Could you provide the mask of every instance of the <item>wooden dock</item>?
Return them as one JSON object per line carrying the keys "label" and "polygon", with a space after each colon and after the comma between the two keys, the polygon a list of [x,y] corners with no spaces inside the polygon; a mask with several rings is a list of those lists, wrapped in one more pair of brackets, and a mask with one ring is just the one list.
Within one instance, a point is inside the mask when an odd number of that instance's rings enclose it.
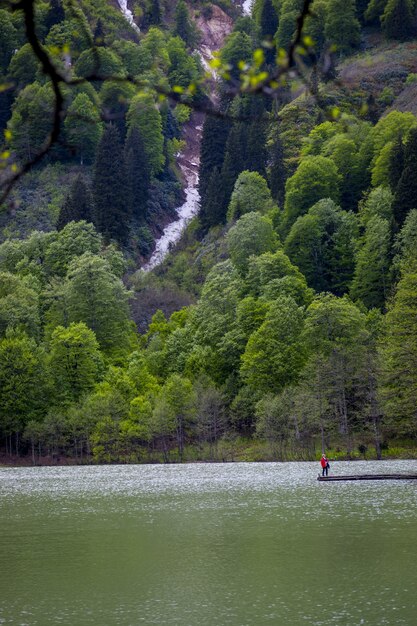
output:
{"label": "wooden dock", "polygon": [[346,481],[371,480],[417,480],[417,474],[363,474],[361,475],[350,475],[328,476],[324,476],[318,475],[317,481],[327,482]]}

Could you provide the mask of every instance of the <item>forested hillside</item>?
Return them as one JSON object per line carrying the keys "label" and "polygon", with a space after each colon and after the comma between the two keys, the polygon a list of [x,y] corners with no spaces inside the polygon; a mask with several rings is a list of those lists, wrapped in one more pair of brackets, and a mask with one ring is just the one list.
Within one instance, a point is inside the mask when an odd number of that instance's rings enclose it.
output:
{"label": "forested hillside", "polygon": [[[313,459],[325,448],[336,458],[364,456],[417,456],[417,12],[411,0],[306,0],[256,0],[249,15],[247,3],[147,0],[128,3],[131,18],[112,0],[39,0],[27,3],[3,2],[0,11],[0,125],[4,137],[0,165],[0,443],[4,460],[21,458],[31,462],[162,462],[190,460],[262,460]],[[149,259],[157,239],[185,197],[180,152],[188,149],[191,166],[199,169],[200,211],[162,264],[147,273],[139,268]],[[224,43],[216,53],[213,41]]]}

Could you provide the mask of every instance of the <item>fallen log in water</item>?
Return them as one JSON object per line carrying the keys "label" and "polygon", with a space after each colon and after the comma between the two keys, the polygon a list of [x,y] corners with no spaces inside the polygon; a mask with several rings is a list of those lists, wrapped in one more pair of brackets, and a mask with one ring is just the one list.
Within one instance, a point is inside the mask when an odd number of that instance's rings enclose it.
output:
{"label": "fallen log in water", "polygon": [[362,475],[358,475],[324,476],[318,475],[317,480],[325,482],[341,481],[362,480],[404,480],[417,479],[417,474],[364,474]]}

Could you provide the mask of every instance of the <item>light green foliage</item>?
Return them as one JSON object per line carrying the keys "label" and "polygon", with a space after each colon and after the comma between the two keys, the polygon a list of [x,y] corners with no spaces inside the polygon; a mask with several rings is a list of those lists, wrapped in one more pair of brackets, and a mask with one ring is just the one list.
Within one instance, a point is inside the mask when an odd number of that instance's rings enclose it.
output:
{"label": "light green foliage", "polygon": [[90,253],[85,253],[71,263],[68,271],[65,289],[68,322],[84,322],[95,334],[102,350],[106,353],[114,356],[124,354],[132,344],[132,330],[129,318],[128,301],[129,293],[125,288],[121,280],[112,273],[108,264],[105,260]]}
{"label": "light green foliage", "polygon": [[6,10],[0,9],[0,74],[5,75],[7,67],[18,44],[18,34],[13,24],[10,13]]}
{"label": "light green foliage", "polygon": [[391,238],[390,226],[389,221],[376,215],[369,219],[356,259],[355,273],[350,292],[353,300],[361,300],[369,308],[383,308],[390,289],[390,272]]}
{"label": "light green foliage", "polygon": [[99,47],[94,50],[89,49],[82,52],[75,65],[75,72],[78,77],[94,77],[94,76],[106,78],[125,75],[125,71],[122,62],[114,52],[106,48]]}
{"label": "light green foliage", "polygon": [[284,218],[286,227],[289,228],[299,216],[307,212],[310,207],[323,198],[329,198],[336,202],[339,200],[339,189],[341,178],[338,172],[335,164],[331,159],[320,156],[309,156],[302,160],[295,174],[286,182],[286,197],[284,209]]}
{"label": "light green foliage", "polygon": [[382,186],[371,190],[369,194],[360,205],[359,219],[365,227],[367,223],[372,217],[378,217],[387,220],[391,223],[393,219],[392,207],[393,199],[393,195],[389,188],[383,187]]}
{"label": "light green foliage", "polygon": [[170,38],[168,42],[167,47],[170,63],[168,74],[169,83],[172,87],[177,86],[186,89],[198,79],[198,69],[196,61],[193,56],[190,56],[186,49],[184,42],[180,37]]}
{"label": "light green foliage", "polygon": [[28,42],[20,48],[13,56],[10,62],[8,72],[18,83],[21,88],[35,81],[38,75],[40,67],[40,63],[33,51],[31,46]]}
{"label": "light green foliage", "polygon": [[299,217],[293,225],[285,241],[285,251],[291,259],[299,268],[306,278],[308,285],[318,291],[332,291],[339,295],[346,292],[354,271],[354,242],[357,235],[357,226],[355,217],[351,214],[341,210],[332,200],[326,199],[320,201],[311,208],[307,215]]}
{"label": "light green foliage", "polygon": [[72,261],[80,257],[85,253],[98,254],[102,246],[102,238],[97,232],[92,224],[84,221],[68,223],[54,238],[47,247],[44,253],[44,263],[48,276],[57,275],[62,277],[66,275],[68,268]]}
{"label": "light green foliage", "polygon": [[237,220],[244,214],[254,211],[264,214],[273,209],[274,203],[268,186],[264,178],[258,172],[243,171],[239,176],[235,184],[228,210],[227,216],[229,221]]}
{"label": "light green foliage", "polygon": [[12,116],[8,123],[8,128],[11,134],[10,146],[16,153],[19,159],[24,160],[30,160],[39,152],[47,140],[49,135],[52,130],[53,118],[53,93],[50,85],[47,84],[42,86],[37,83],[33,83],[24,88],[19,94],[13,105]]}
{"label": "light green foliage", "polygon": [[94,160],[95,152],[103,130],[103,125],[100,121],[100,114],[94,104],[86,94],[79,93],[69,107],[67,113],[64,125],[67,135],[69,145],[79,156],[82,165],[84,161],[90,163]]}
{"label": "light green foliage", "polygon": [[417,399],[417,270],[415,261],[405,266],[398,285],[395,296],[390,305],[385,322],[385,332],[380,343],[381,364],[383,369],[382,394],[385,411],[392,420],[395,431],[400,433],[415,436],[417,429],[416,413]]}
{"label": "light green foliage", "polygon": [[36,345],[35,341],[20,333],[10,331],[0,341],[0,431],[5,435],[22,432],[27,422],[33,419],[38,419],[47,405],[48,400],[45,371],[45,360],[43,350]]}
{"label": "light green foliage", "polygon": [[160,29],[153,27],[149,29],[149,30],[142,41],[142,47],[144,50],[145,54],[149,55],[151,62],[151,67],[154,69],[165,73],[168,71],[170,62],[168,52],[166,46],[166,36]]}
{"label": "light green foliage", "polygon": [[78,400],[85,394],[93,388],[100,375],[103,365],[98,343],[93,332],[83,323],[72,323],[67,329],[59,325],[52,334],[50,346],[49,364],[50,374],[55,386],[56,400],[59,404]]}
{"label": "light green foliage", "polygon": [[260,392],[279,392],[284,386],[296,381],[300,371],[305,362],[306,354],[304,346],[300,338],[304,321],[304,314],[291,297],[282,297],[271,304],[268,314],[260,328],[251,335],[244,354],[242,358],[241,375],[244,381],[252,388]]}
{"label": "light green foliage", "polygon": [[356,15],[356,8],[354,0],[328,0],[325,22],[325,35],[327,42],[334,45],[339,53],[346,54],[359,45],[360,41],[360,25]]}
{"label": "light green foliage", "polygon": [[138,128],[142,138],[149,165],[153,174],[157,174],[162,170],[165,159],[163,151],[164,141],[162,130],[162,124],[161,115],[156,106],[152,95],[145,93],[138,93],[132,100],[127,115],[128,129]]}
{"label": "light green foliage", "polygon": [[227,240],[230,256],[232,261],[241,274],[246,274],[248,269],[250,257],[259,255],[268,252],[273,252],[277,247],[278,243],[278,239],[273,229],[272,224],[268,218],[262,216],[254,212],[252,212],[242,216],[230,230],[227,236]]}
{"label": "light green foliage", "polygon": [[7,272],[0,272],[0,336],[4,336],[8,327],[17,328],[24,331],[31,337],[38,338],[40,333],[39,296],[36,290],[31,285],[31,283],[36,285],[36,279],[29,276],[22,278]]}
{"label": "light green foliage", "polygon": [[239,66],[241,62],[246,63],[250,63],[252,59],[252,42],[250,37],[246,33],[238,32],[234,32],[227,37],[224,45],[221,50],[220,57],[221,62],[227,66],[228,66],[230,75],[233,78],[238,79],[241,73],[241,70]]}
{"label": "light green foliage", "polygon": [[283,286],[282,279],[291,277],[303,283],[306,288],[305,279],[296,266],[292,264],[288,256],[281,250],[274,252],[267,252],[258,256],[250,258],[248,265],[248,270],[245,282],[251,293],[256,296],[264,296],[272,286],[273,291],[278,290],[279,284]]}
{"label": "light green foliage", "polygon": [[391,111],[388,115],[380,119],[373,128],[370,134],[370,138],[373,144],[374,152],[374,165],[384,147],[390,142],[394,143],[405,137],[410,129],[417,126],[417,119],[412,113],[395,111]]}

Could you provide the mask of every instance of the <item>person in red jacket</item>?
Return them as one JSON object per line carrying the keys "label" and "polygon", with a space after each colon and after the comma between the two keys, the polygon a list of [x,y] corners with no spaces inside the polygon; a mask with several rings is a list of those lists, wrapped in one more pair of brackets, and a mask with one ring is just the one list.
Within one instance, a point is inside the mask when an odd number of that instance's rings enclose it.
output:
{"label": "person in red jacket", "polygon": [[329,463],[327,459],[325,454],[323,454],[321,459],[320,462],[322,469],[322,476],[328,476]]}

